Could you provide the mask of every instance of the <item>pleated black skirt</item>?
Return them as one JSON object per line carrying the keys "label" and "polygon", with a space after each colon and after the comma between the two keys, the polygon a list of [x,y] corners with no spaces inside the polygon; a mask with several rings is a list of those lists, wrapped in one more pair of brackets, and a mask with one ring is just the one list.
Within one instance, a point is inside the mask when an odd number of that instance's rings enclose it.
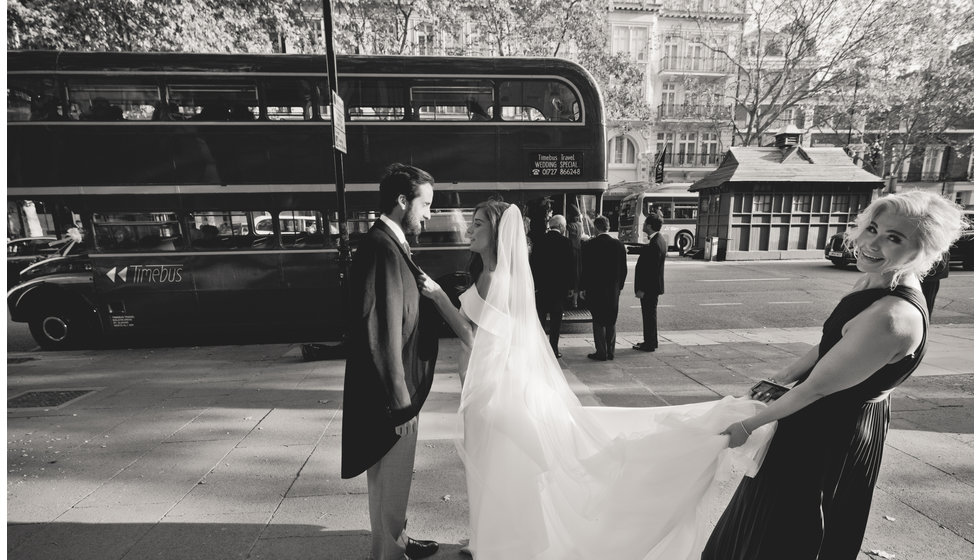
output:
{"label": "pleated black skirt", "polygon": [[831,397],[815,404],[781,421],[760,472],[753,478],[745,477],[711,535],[702,554],[702,560],[850,560],[859,554],[867,522],[889,422],[889,398],[847,405]]}

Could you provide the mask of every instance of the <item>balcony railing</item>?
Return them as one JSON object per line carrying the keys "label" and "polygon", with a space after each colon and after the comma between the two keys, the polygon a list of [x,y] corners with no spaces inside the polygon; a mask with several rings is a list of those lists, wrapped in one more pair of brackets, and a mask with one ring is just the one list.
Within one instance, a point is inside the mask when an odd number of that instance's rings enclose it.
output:
{"label": "balcony railing", "polygon": [[690,168],[699,167],[716,167],[721,161],[724,154],[714,153],[665,153],[664,160],[665,167],[686,167]]}
{"label": "balcony railing", "polygon": [[713,56],[701,57],[673,55],[666,55],[661,58],[660,72],[682,72],[716,74],[730,74],[734,73],[734,68],[730,60],[721,57]]}
{"label": "balcony railing", "polygon": [[727,120],[730,116],[731,111],[729,106],[719,105],[700,105],[678,104],[663,104],[658,107],[658,112],[660,119],[671,120]]}

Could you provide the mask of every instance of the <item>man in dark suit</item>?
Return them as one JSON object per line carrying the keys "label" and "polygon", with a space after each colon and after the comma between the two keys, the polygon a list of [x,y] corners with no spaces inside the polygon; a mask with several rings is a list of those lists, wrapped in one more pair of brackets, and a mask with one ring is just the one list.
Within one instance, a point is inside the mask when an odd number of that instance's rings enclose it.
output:
{"label": "man in dark suit", "polygon": [[598,234],[583,245],[582,286],[585,291],[586,302],[591,313],[596,352],[586,356],[590,359],[600,361],[614,359],[615,349],[615,325],[618,317],[619,299],[627,274],[627,252],[622,242],[608,234],[609,222],[605,216],[597,216],[594,224]]}
{"label": "man in dark suit", "polygon": [[563,216],[557,215],[549,219],[547,232],[533,245],[530,261],[535,288],[536,305],[539,319],[544,327],[546,318],[550,316],[549,326],[549,338],[555,357],[561,357],[558,347],[564,301],[572,285],[575,271],[572,244],[564,235],[566,223]]}
{"label": "man in dark suit", "polygon": [[651,214],[645,218],[643,231],[649,238],[649,244],[642,248],[636,265],[634,287],[636,297],[640,298],[643,323],[644,342],[634,345],[635,350],[654,352],[658,346],[657,319],[657,307],[659,298],[664,292],[664,268],[667,251],[667,244],[660,232],[663,225],[663,218],[656,214]]}
{"label": "man in dark suit", "polygon": [[432,177],[422,169],[394,163],[386,171],[380,185],[380,204],[383,214],[361,241],[353,261],[349,279],[352,290],[348,332],[349,352],[345,374],[342,437],[342,478],[352,478],[366,471],[372,539],[372,557],[376,560],[400,560],[426,557],[436,552],[438,544],[431,541],[416,541],[405,534],[406,514],[414,463],[419,413],[431,387],[435,360],[423,361],[419,355],[420,332],[419,327],[420,295],[406,237],[420,231],[422,221],[429,218],[433,194]]}

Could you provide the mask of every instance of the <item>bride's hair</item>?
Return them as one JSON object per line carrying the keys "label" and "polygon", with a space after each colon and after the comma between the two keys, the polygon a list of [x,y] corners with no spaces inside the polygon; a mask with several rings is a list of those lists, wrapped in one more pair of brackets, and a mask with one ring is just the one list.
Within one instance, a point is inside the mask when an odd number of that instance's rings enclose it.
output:
{"label": "bride's hair", "polygon": [[[510,204],[497,199],[491,199],[487,201],[478,203],[474,209],[474,217],[479,210],[484,209],[491,226],[492,236],[492,249],[496,255],[498,239],[498,231],[500,220]],[[468,269],[471,281],[474,285],[485,267],[482,258],[479,253],[472,253]]]}

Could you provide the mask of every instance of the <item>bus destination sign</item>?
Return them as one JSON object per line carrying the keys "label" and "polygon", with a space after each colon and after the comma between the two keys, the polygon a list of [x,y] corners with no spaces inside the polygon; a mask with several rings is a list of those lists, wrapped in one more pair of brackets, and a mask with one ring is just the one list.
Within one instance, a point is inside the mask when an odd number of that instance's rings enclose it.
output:
{"label": "bus destination sign", "polygon": [[553,179],[560,178],[573,179],[580,178],[583,174],[584,152],[579,151],[569,152],[530,152],[529,157],[529,163],[530,177],[535,178]]}

